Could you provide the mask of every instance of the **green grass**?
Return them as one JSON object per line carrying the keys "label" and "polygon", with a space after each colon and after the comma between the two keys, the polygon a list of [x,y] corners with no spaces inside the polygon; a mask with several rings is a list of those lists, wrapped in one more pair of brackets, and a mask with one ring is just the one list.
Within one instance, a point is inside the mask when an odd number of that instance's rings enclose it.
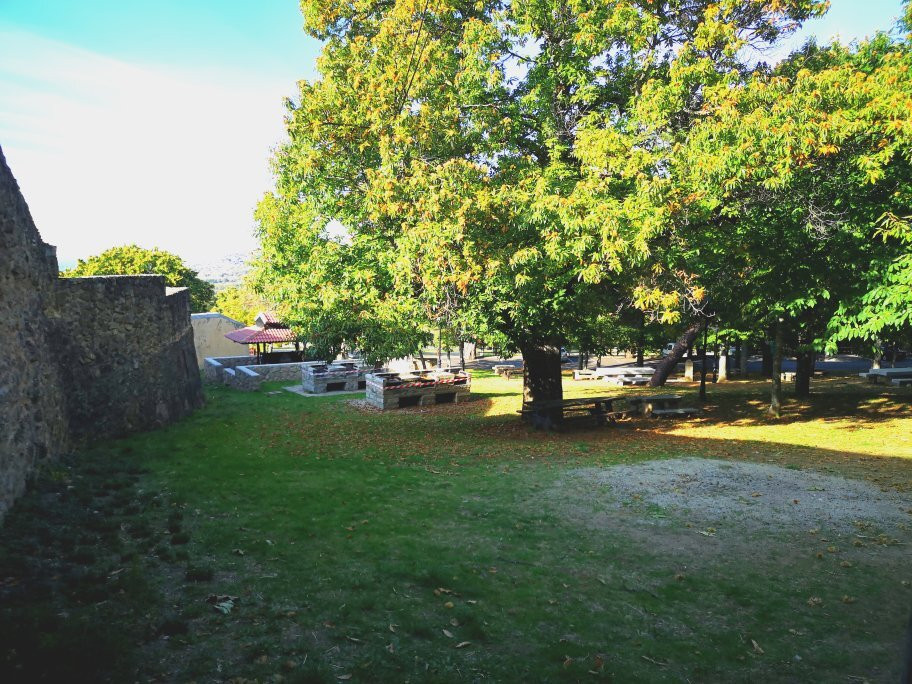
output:
{"label": "green grass", "polygon": [[[907,492],[912,482],[910,393],[834,379],[820,383],[811,405],[789,400],[785,420],[771,424],[762,419],[763,383],[745,382],[713,387],[707,417],[687,423],[630,421],[611,428],[560,434],[533,433],[517,421],[520,383],[481,375],[473,382],[474,402],[381,414],[353,408],[350,397],[306,399],[286,392],[249,394],[210,387],[207,407],[169,429],[97,445],[44,471],[7,519],[0,548],[0,680],[83,680],[253,681],[461,681],[846,681],[846,676],[895,681],[903,623],[912,595],[904,547],[841,542],[838,554],[803,530],[774,535],[754,530],[729,539],[699,536],[683,520],[655,505],[604,511],[572,469],[686,456],[744,459],[839,472]],[[567,382],[567,394],[615,394],[615,388]],[[215,607],[230,596],[228,612]]]}

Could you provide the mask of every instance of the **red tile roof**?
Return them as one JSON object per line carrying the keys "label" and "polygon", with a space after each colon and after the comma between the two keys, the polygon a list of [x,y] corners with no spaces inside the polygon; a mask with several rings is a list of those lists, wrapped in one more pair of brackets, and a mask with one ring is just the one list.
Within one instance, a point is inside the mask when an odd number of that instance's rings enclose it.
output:
{"label": "red tile roof", "polygon": [[263,328],[256,326],[249,326],[224,334],[228,339],[241,344],[272,343],[290,342],[296,339],[294,334],[289,328]]}

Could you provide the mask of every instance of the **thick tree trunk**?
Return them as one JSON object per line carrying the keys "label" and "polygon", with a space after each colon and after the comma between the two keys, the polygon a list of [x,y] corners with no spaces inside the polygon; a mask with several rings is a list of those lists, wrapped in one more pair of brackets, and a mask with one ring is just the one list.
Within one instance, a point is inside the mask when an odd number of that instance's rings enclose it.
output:
{"label": "thick tree trunk", "polygon": [[[524,366],[523,377],[524,382],[523,393],[524,403],[563,399],[561,369],[560,346],[546,343],[521,345]],[[559,407],[538,412],[524,414],[526,420],[536,427],[547,429],[556,429],[562,421],[562,411]]]}
{"label": "thick tree trunk", "polygon": [[773,356],[771,346],[765,339],[761,346],[762,360],[762,373],[763,377],[772,377],[773,371]]}
{"label": "thick tree trunk", "polygon": [[645,330],[645,314],[640,313],[638,328],[638,334],[636,354],[636,365],[642,367],[644,363]]}
{"label": "thick tree trunk", "polygon": [[460,340],[459,346],[459,350],[460,366],[464,372],[466,368],[465,342],[464,340]]}
{"label": "thick tree trunk", "polygon": [[739,356],[740,374],[742,379],[746,379],[748,372],[748,343],[745,339],[741,344],[739,351],[740,352]]}
{"label": "thick tree trunk", "polygon": [[700,349],[701,366],[699,398],[701,402],[707,401],[706,390],[707,362],[707,342],[708,320],[705,320],[703,330],[703,343]]}
{"label": "thick tree trunk", "polygon": [[582,351],[579,351],[578,354],[577,370],[583,370],[585,366],[584,365],[584,355]]}
{"label": "thick tree trunk", "polygon": [[871,369],[880,369],[883,357],[882,346],[878,339],[875,343]]}
{"label": "thick tree trunk", "polygon": [[719,347],[718,343],[714,345],[714,354],[713,377],[712,381],[714,384],[718,382],[718,376],[719,368],[718,370],[719,362]]}
{"label": "thick tree trunk", "polygon": [[772,378],[771,403],[767,413],[770,417],[781,418],[781,382],[782,350],[783,334],[781,321],[777,321],[775,329],[775,335],[771,357],[772,365]]}
{"label": "thick tree trunk", "polygon": [[650,381],[650,386],[656,387],[664,385],[668,377],[674,369],[685,353],[691,346],[699,333],[702,323],[698,321],[692,324],[675,344],[671,352],[658,363]]}
{"label": "thick tree trunk", "polygon": [[796,357],[797,365],[797,370],[795,378],[795,386],[796,396],[802,397],[806,397],[810,395],[810,385],[814,370],[816,359],[816,353],[813,351],[800,351]]}

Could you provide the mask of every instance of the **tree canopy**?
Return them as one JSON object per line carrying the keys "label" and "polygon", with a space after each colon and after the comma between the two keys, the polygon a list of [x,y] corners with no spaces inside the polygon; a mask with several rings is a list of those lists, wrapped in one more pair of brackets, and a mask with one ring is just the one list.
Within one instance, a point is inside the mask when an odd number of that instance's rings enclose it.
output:
{"label": "tree canopy", "polygon": [[79,260],[76,266],[60,273],[65,277],[107,275],[130,275],[153,274],[164,276],[167,284],[172,287],[185,287],[190,290],[191,310],[195,312],[208,312],[215,302],[215,293],[213,285],[199,278],[197,272],[185,265],[181,258],[171,253],[157,249],[146,249],[133,245],[114,247],[85,260]]}
{"label": "tree canopy", "polygon": [[229,286],[216,292],[213,310],[223,314],[247,325],[252,325],[258,313],[275,308],[266,301],[256,289],[255,285],[249,276],[245,276],[240,284]]}
{"label": "tree canopy", "polygon": [[617,312],[634,305],[665,322],[678,319],[687,301],[698,307],[706,292],[690,273],[653,258],[657,250],[683,250],[671,228],[688,199],[668,170],[695,122],[706,115],[707,101],[743,82],[760,67],[745,57],[747,46],[769,44],[807,18],[825,11],[821,0],[705,0],[566,2],[535,0],[529,2],[422,0],[335,2],[308,0],[302,3],[306,31],[325,42],[316,82],[301,82],[299,99],[288,102],[288,141],[276,154],[277,190],[264,199],[257,214],[264,251],[264,277],[290,323],[316,331],[353,327],[369,352],[418,340],[421,326],[440,324],[471,332],[502,349],[523,351],[531,395],[560,396],[558,347],[568,339],[595,351]]}

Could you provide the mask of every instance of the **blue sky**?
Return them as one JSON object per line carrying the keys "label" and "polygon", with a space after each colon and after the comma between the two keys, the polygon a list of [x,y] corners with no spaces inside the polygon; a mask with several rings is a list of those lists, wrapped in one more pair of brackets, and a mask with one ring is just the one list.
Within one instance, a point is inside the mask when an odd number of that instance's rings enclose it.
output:
{"label": "blue sky", "polygon": [[[248,252],[255,247],[252,213],[258,199],[271,185],[268,163],[271,149],[283,138],[282,98],[294,94],[296,79],[315,77],[314,62],[321,45],[304,34],[296,0],[0,0],[0,145],[21,186],[44,239],[57,247],[62,263],[83,258],[111,246],[131,242],[170,250],[197,264],[231,253]],[[901,0],[833,0],[829,15],[811,23],[788,42],[795,47],[811,34],[823,42],[837,35],[846,42],[891,27],[900,13]]]}

